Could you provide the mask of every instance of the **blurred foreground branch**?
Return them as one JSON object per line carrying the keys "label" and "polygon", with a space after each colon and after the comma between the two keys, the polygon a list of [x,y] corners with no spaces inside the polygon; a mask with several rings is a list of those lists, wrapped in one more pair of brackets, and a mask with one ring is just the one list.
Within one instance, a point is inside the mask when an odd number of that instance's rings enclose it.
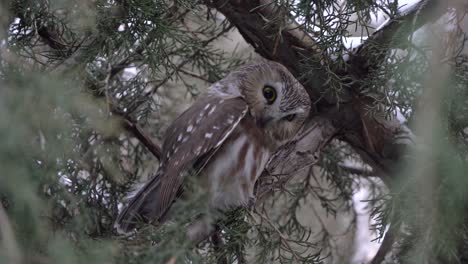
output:
{"label": "blurred foreground branch", "polygon": [[22,259],[20,251],[18,247],[12,227],[7,214],[1,202],[0,203],[0,242],[1,248],[0,246],[0,251],[4,251],[4,253],[9,259],[9,263],[16,264],[22,263]]}

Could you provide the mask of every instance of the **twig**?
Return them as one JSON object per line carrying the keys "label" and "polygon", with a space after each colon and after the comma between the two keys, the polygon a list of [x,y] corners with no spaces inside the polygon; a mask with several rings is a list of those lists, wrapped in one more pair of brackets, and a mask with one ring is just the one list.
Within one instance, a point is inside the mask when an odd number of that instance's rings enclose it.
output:
{"label": "twig", "polygon": [[[144,97],[150,96],[155,93],[155,90],[159,88],[159,87],[163,85],[173,77],[173,75],[177,73],[182,70],[185,65],[191,62],[196,57],[200,54],[200,50],[198,50],[181,62],[176,66],[161,80],[155,84],[154,84],[152,89],[145,93]],[[229,26],[225,28],[214,36],[202,42],[201,47],[205,47],[222,36],[227,32],[231,30],[234,26],[230,25]]]}
{"label": "twig", "polygon": [[[281,240],[281,243],[286,246],[286,247],[294,258],[297,263],[299,263],[301,258],[298,256],[296,252],[289,243],[290,239],[289,237],[282,233],[274,223],[272,223],[270,219],[262,213],[261,212],[257,212],[257,216],[258,215],[266,222],[272,227],[279,236]],[[251,212],[249,212],[249,213],[253,219],[255,219]]]}
{"label": "twig", "polygon": [[393,224],[396,226],[391,226],[385,235],[385,236],[380,246],[378,251],[372,260],[371,264],[381,264],[384,260],[386,256],[392,249],[400,226],[397,224]]}
{"label": "twig", "polygon": [[[431,12],[439,3],[447,1],[424,0],[424,6],[419,6],[388,22],[389,26],[370,37],[351,57],[347,65],[342,65],[334,69],[324,67],[322,61],[333,61],[318,48],[314,38],[292,21],[285,22],[292,30],[286,30],[278,31],[278,26],[271,22],[280,19],[288,20],[288,17],[278,18],[278,7],[273,4],[266,4],[274,1],[269,0],[255,1],[241,0],[235,1],[213,0],[206,1],[209,6],[217,9],[224,14],[229,21],[236,26],[246,41],[252,45],[261,56],[281,63],[289,69],[301,82],[307,90],[312,101],[319,112],[346,112],[346,117],[340,120],[334,120],[335,123],[344,125],[340,139],[350,144],[373,169],[381,177],[386,178],[392,171],[392,165],[401,159],[402,154],[388,156],[387,153],[405,153],[400,150],[408,144],[394,144],[400,134],[409,130],[394,119],[363,119],[368,110],[378,103],[377,99],[367,97],[365,93],[361,93],[363,80],[370,77],[371,71],[376,68],[370,65],[379,65],[382,59],[391,46],[387,45],[380,50],[379,55],[368,58],[364,55],[375,48],[375,43],[386,43],[388,39],[397,34],[402,37],[410,34],[425,22],[438,18],[443,12],[444,8],[436,8],[436,12]],[[339,97],[325,92],[330,84],[326,79],[331,78],[338,79],[341,86]],[[275,37],[281,33],[281,41],[276,49],[276,54],[271,53],[275,48]],[[364,125],[372,134],[372,140],[373,144],[369,145],[369,137],[365,135]],[[416,24],[413,23],[415,17],[420,17],[425,19],[418,19]],[[408,30],[400,30],[409,25],[413,26]]]}
{"label": "twig", "polygon": [[376,176],[376,172],[375,174],[372,170],[366,168],[363,166],[359,167],[350,165],[343,164],[339,164],[339,167],[345,171],[349,173],[359,175],[357,176],[367,177],[372,176]]}
{"label": "twig", "polygon": [[[135,61],[131,59],[142,55],[148,45],[150,45],[153,40],[154,39],[148,37],[134,49],[134,52],[133,52],[112,66],[110,73],[111,73],[111,78],[112,78],[121,71],[128,67],[128,66]],[[176,21],[187,15],[190,11],[188,8],[174,19],[172,20]],[[155,32],[156,32],[161,29],[157,28],[159,29],[154,29],[148,33],[148,36],[150,36]],[[169,18],[175,14],[174,13],[167,13],[167,17]],[[168,56],[169,56],[173,54],[168,54]]]}
{"label": "twig", "polygon": [[214,233],[211,235],[211,239],[213,244],[214,251],[218,254],[218,264],[228,264],[228,260],[227,257],[223,257],[221,251],[224,245],[224,242],[221,236],[221,230],[218,225],[217,226],[216,224]]}
{"label": "twig", "polygon": [[[367,77],[385,58],[388,51],[393,48],[398,44],[398,40],[403,38],[415,31],[426,23],[439,17],[446,11],[447,1],[429,0],[422,0],[410,9],[394,18],[387,21],[362,44],[351,54],[349,62],[348,73],[353,75],[358,79]],[[401,30],[410,24],[407,30]]]}
{"label": "twig", "polygon": [[136,137],[159,161],[161,159],[162,151],[160,146],[161,144],[154,139],[149,136],[139,125],[133,122],[128,119],[124,119],[124,128]]}
{"label": "twig", "polygon": [[[255,194],[257,199],[257,203],[260,203],[273,194],[275,190],[282,187],[299,171],[313,165],[317,157],[314,153],[319,153],[321,150],[338,132],[340,128],[332,124],[332,121],[326,116],[317,116],[311,119],[309,126],[303,128],[297,137],[297,141],[289,146],[282,148],[273,156],[269,166],[262,174],[256,186]],[[279,176],[278,179],[270,180],[272,176]]]}
{"label": "twig", "polygon": [[194,78],[196,78],[205,82],[209,84],[211,83],[208,79],[200,75],[189,71],[184,69],[179,69],[179,71],[185,74]]}

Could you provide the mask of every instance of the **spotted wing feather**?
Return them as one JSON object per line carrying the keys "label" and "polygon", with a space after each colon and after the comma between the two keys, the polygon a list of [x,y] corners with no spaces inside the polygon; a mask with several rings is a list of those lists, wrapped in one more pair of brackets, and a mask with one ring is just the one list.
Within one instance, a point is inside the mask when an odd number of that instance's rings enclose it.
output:
{"label": "spotted wing feather", "polygon": [[234,130],[242,118],[246,115],[248,108],[244,100],[240,97],[224,97],[211,94],[203,95],[188,109],[179,116],[167,130],[164,139],[160,168],[154,177],[150,180],[131,198],[129,203],[119,216],[116,223],[118,230],[122,232],[127,232],[134,228],[136,222],[141,219],[150,223],[159,220],[169,209],[181,188],[184,176],[193,168],[194,164],[207,163],[209,159]]}

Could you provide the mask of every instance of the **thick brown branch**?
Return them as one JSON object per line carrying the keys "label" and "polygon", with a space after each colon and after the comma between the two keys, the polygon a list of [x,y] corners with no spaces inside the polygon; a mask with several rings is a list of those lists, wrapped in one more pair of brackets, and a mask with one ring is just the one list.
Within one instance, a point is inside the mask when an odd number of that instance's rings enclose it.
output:
{"label": "thick brown branch", "polygon": [[[302,83],[306,88],[319,113],[341,112],[339,118],[330,117],[333,121],[344,125],[340,138],[353,146],[374,169],[382,177],[390,174],[396,162],[400,160],[402,152],[402,147],[412,143],[412,133],[394,118],[385,118],[385,107],[378,108],[377,113],[370,114],[370,109],[375,110],[379,102],[360,93],[361,87],[359,81],[369,77],[371,65],[378,65],[386,54],[389,47],[383,49],[380,56],[368,58],[371,62],[363,63],[359,60],[373,47],[372,43],[383,43],[399,33],[399,37],[406,36],[426,21],[421,19],[414,23],[414,17],[421,17],[435,19],[429,14],[434,14],[432,6],[436,1],[424,0],[425,6],[416,6],[415,11],[409,11],[405,14],[389,22],[386,27],[372,36],[351,58],[352,67],[337,69],[333,72],[325,70],[321,64],[322,60],[328,60],[317,46],[313,38],[305,33],[295,22],[288,20],[281,7],[275,6],[274,1],[268,0],[241,0],[235,1],[216,0],[209,1],[208,5],[214,7],[224,14],[231,23],[235,25],[246,41],[252,45],[259,54],[266,58],[280,62],[288,68]],[[327,97],[325,93],[327,84],[326,80],[330,74],[348,80],[360,80],[351,83],[353,89],[346,89],[338,102],[336,97]],[[410,25],[411,30],[399,30]],[[441,14],[444,10],[438,10],[437,15]],[[340,103],[339,108],[333,107]]]}
{"label": "thick brown branch", "polygon": [[208,5],[217,9],[226,16],[231,23],[236,26],[240,33],[248,43],[250,43],[261,56],[268,59],[280,62],[288,68],[294,76],[298,78],[308,74],[307,78],[302,78],[301,82],[305,85],[310,96],[314,102],[323,97],[322,90],[322,85],[325,81],[326,73],[321,67],[314,67],[313,76],[307,71],[307,67],[304,67],[303,62],[313,63],[316,66],[320,66],[320,52],[317,47],[314,40],[307,34],[302,31],[300,26],[294,22],[285,20],[284,15],[285,10],[275,6],[271,1],[249,0],[232,1],[216,0],[208,3]]}

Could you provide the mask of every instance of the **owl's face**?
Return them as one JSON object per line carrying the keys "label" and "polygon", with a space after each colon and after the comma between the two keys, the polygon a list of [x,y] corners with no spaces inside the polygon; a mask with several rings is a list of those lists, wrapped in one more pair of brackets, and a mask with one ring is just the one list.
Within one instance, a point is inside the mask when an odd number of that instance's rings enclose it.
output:
{"label": "owl's face", "polygon": [[247,103],[251,114],[258,124],[277,144],[281,144],[291,139],[302,125],[309,114],[311,102],[308,95],[304,88],[285,67],[280,64],[273,62],[264,62],[257,64],[245,66],[230,74],[227,79],[230,83],[224,83],[232,90],[238,87],[240,93]]}

